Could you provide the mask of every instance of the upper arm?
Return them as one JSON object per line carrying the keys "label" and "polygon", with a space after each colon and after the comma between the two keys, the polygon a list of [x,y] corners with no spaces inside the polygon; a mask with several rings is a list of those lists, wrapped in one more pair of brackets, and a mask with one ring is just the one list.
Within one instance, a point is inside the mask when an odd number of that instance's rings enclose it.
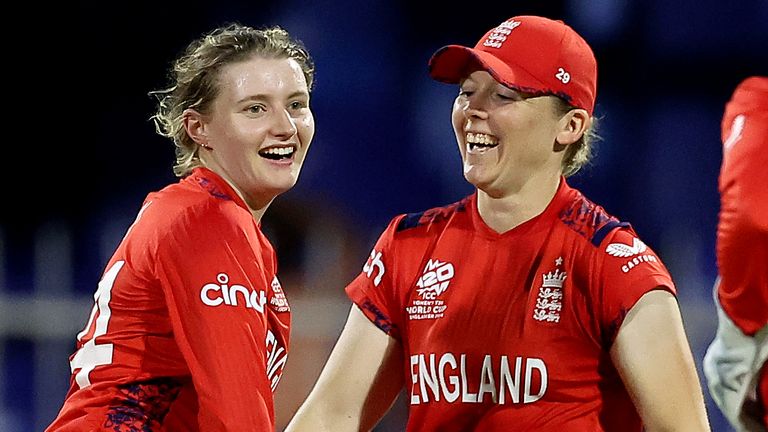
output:
{"label": "upper arm", "polygon": [[402,360],[403,354],[400,342],[390,336],[374,325],[354,304],[351,309],[345,326],[327,362],[310,394],[285,431],[346,431],[371,430],[391,406],[403,385]]}
{"label": "upper arm", "polygon": [[216,219],[205,227],[190,234],[189,226],[181,227],[159,243],[156,261],[156,275],[162,288],[174,338],[190,374],[198,395],[200,425],[208,430],[219,430],[245,424],[263,426],[268,424],[272,393],[267,372],[266,343],[268,306],[266,302],[269,276],[259,263],[253,248],[232,224],[228,225]]}
{"label": "upper arm", "polygon": [[645,294],[628,313],[611,348],[611,357],[629,392],[648,431],[708,431],[709,427],[699,380],[675,297],[666,290],[654,290]]}

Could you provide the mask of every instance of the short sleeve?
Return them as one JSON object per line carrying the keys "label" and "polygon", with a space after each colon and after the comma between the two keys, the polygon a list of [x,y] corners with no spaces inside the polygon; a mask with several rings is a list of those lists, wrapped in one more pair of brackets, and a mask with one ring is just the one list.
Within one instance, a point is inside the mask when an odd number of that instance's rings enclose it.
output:
{"label": "short sleeve", "polygon": [[656,289],[663,289],[676,296],[676,289],[670,274],[657,254],[641,240],[631,228],[621,228],[615,230],[600,244],[597,256],[600,268],[598,281],[600,306],[600,323],[605,342],[609,347],[613,342],[627,314],[640,298],[647,293]]}
{"label": "short sleeve", "polygon": [[396,280],[394,236],[399,222],[403,215],[393,219],[379,238],[366,260],[359,275],[347,286],[345,290],[351,301],[378,327],[383,331],[396,339],[400,338],[400,315],[396,292]]}

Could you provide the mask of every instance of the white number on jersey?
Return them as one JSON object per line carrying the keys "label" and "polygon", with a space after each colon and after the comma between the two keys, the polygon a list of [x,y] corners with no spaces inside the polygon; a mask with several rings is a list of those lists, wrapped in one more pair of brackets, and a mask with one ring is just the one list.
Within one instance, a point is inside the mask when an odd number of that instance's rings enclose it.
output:
{"label": "white number on jersey", "polygon": [[91,385],[89,374],[96,366],[111,364],[113,352],[113,344],[96,344],[96,338],[106,334],[111,314],[109,304],[111,297],[111,292],[117,275],[126,262],[121,260],[116,262],[105,274],[103,278],[99,283],[94,298],[95,303],[86,326],[77,336],[77,340],[81,342],[93,325],[94,318],[96,318],[95,331],[91,337],[76,353],[70,363],[71,372],[74,373],[76,369],[80,369],[74,377],[80,389]]}

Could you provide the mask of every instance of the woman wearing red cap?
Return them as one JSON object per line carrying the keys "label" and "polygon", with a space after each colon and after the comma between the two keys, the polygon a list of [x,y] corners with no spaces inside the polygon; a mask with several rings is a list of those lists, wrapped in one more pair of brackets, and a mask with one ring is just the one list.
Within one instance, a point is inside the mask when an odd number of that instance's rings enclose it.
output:
{"label": "woman wearing red cap", "polygon": [[451,116],[462,160],[464,177],[477,188],[473,194],[449,206],[394,217],[380,237],[358,277],[345,290],[354,303],[346,325],[313,391],[288,427],[287,431],[352,431],[372,429],[404,387],[409,405],[407,431],[678,431],[709,431],[703,396],[676,299],[676,287],[658,255],[641,240],[629,224],[620,221],[567,184],[566,178],[589,160],[596,86],[596,61],[588,44],[565,23],[535,16],[517,16],[488,31],[473,48],[453,45],[437,50],[430,62],[430,75],[438,81],[460,85]]}

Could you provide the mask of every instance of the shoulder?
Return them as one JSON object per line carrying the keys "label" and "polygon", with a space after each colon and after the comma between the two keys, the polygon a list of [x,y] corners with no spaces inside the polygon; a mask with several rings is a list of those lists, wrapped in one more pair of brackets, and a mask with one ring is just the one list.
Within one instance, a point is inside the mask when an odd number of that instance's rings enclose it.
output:
{"label": "shoulder", "polygon": [[167,186],[159,191],[148,194],[137,217],[135,225],[132,229],[137,235],[150,236],[158,239],[172,237],[176,239],[205,236],[207,232],[213,234],[235,229],[238,224],[242,223],[241,218],[250,214],[243,215],[244,211],[236,203],[229,199],[213,195],[206,190],[193,183],[183,181]]}
{"label": "shoulder", "polygon": [[610,234],[620,228],[631,229],[630,223],[622,221],[607,212],[602,206],[598,205],[583,195],[580,191],[573,189],[570,198],[560,211],[558,216],[560,221],[565,228],[571,232],[579,236],[597,248]]}
{"label": "shoulder", "polygon": [[388,250],[394,248],[419,249],[421,244],[431,244],[433,240],[450,227],[454,226],[466,217],[470,196],[452,204],[440,207],[435,207],[424,211],[411,213],[402,213],[390,219],[388,224],[379,236],[375,248],[379,250]]}
{"label": "shoulder", "polygon": [[445,206],[432,208],[424,211],[412,213],[402,214],[394,218],[389,227],[397,233],[426,231],[434,227],[445,226],[454,216],[466,213],[471,196],[467,196],[461,200]]}
{"label": "shoulder", "polygon": [[[613,230],[600,247],[602,254],[603,260],[608,269],[614,268],[617,274],[619,269],[623,275],[632,272],[633,275],[639,276],[645,273],[649,272],[653,274],[663,274],[668,276],[668,271],[658,254],[651,247],[641,240],[638,234],[631,227]],[[659,285],[672,286],[671,281],[668,283],[659,283]],[[641,269],[646,269],[646,271],[632,271],[636,268]]]}

